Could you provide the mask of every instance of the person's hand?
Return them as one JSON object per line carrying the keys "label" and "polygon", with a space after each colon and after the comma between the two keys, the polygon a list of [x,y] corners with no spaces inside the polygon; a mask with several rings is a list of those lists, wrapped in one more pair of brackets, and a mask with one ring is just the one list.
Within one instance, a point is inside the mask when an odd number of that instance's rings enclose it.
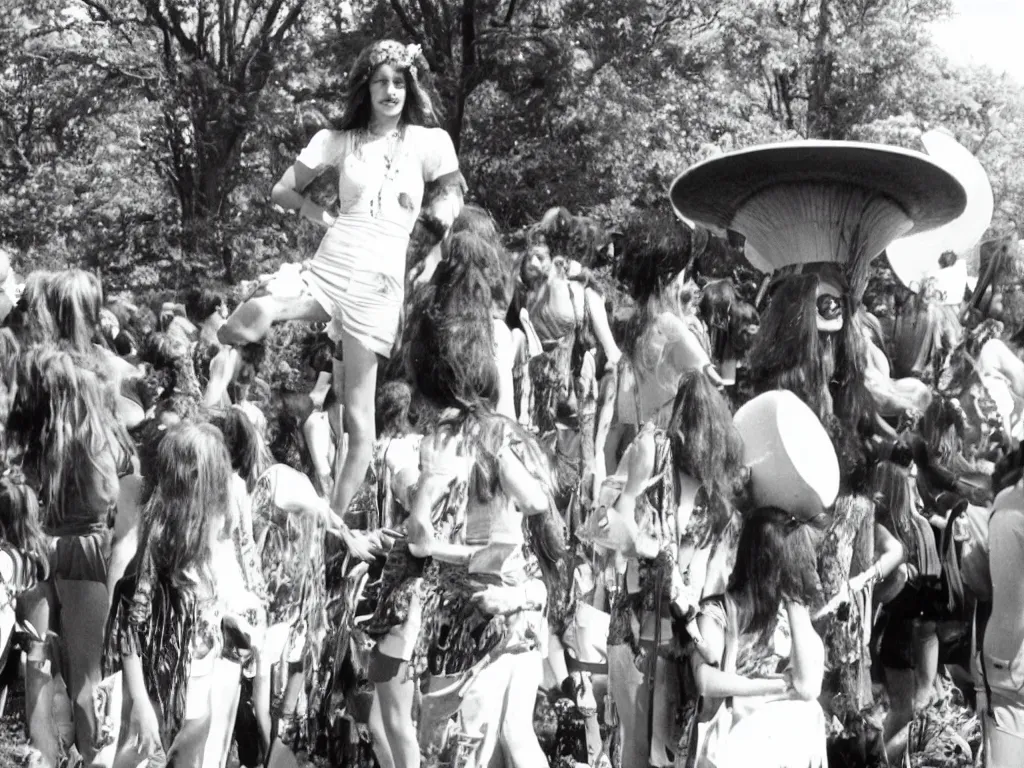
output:
{"label": "person's hand", "polygon": [[703,371],[707,377],[711,380],[716,388],[720,390],[726,388],[726,383],[721,376],[715,367],[710,361],[704,367]]}
{"label": "person's hand", "polygon": [[592,521],[589,525],[591,533],[590,537],[595,544],[618,553],[627,558],[655,559],[659,551],[657,543],[654,539],[641,533],[631,510],[628,514],[611,507],[599,507],[593,515]]}
{"label": "person's hand", "polygon": [[878,570],[872,566],[853,577],[849,581],[849,588],[851,595],[856,594],[863,590],[869,584],[877,580]]}
{"label": "person's hand", "polygon": [[372,562],[376,556],[373,551],[370,541],[364,532],[350,530],[338,517],[331,515],[331,522],[328,526],[327,532],[341,538],[351,556],[364,562]]}
{"label": "person's hand", "polygon": [[319,389],[315,388],[309,392],[310,399],[315,410],[323,410],[324,405],[329,389],[325,388]]}
{"label": "person's hand", "polygon": [[126,741],[126,745],[135,749],[140,755],[148,757],[155,754],[162,749],[159,722],[151,702],[147,699],[133,700],[128,725],[128,733]]}
{"label": "person's hand", "polygon": [[525,602],[523,589],[519,587],[503,586],[490,586],[483,590],[473,594],[472,599],[482,613],[493,616],[502,616],[510,614],[522,609]]}
{"label": "person's hand", "polygon": [[374,556],[385,556],[393,547],[395,539],[391,538],[386,531],[379,529],[377,530],[366,532],[366,543],[369,549],[373,552]]}

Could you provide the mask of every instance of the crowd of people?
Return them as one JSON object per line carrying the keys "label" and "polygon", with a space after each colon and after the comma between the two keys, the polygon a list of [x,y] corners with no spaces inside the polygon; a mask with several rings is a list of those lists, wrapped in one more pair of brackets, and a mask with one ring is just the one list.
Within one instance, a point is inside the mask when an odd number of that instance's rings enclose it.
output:
{"label": "crowd of people", "polygon": [[[930,279],[886,293],[867,291],[867,264],[900,237],[954,222],[971,203],[969,190],[923,154],[858,149],[857,165],[907,162],[901,173],[847,173],[839,143],[819,143],[811,160],[788,160],[785,147],[709,160],[676,179],[669,201],[609,228],[555,207],[519,238],[505,237],[485,209],[466,203],[457,155],[432,106],[426,65],[417,47],[379,40],[354,61],[338,124],[318,132],[273,188],[272,200],[326,230],[311,260],[283,267],[238,301],[204,289],[154,308],[106,297],[97,276],[77,269],[7,277],[0,303],[0,438],[0,657],[23,676],[31,765],[208,768],[304,765],[482,768],[880,765],[930,753],[939,765],[1024,766],[1024,506],[1019,424],[1024,398],[1023,339],[1000,320],[999,279],[1013,249],[991,256],[974,288],[933,289],[962,260],[947,252]],[[308,368],[307,387],[278,380],[265,364],[267,344],[285,332]],[[773,276],[762,282],[701,272],[714,260],[745,259]],[[338,203],[328,210],[309,199],[309,184],[326,172],[337,177]],[[719,237],[713,196],[733,199],[729,225],[745,237]],[[785,194],[816,202],[787,224]],[[734,164],[752,191],[737,194]]]}

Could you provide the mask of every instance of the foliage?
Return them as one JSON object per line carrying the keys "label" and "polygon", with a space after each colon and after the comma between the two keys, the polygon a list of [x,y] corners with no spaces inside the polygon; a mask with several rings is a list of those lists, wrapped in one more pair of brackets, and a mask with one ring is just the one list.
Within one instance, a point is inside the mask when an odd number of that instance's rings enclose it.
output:
{"label": "foliage", "polygon": [[[942,125],[979,156],[994,181],[999,222],[1019,222],[1024,203],[1024,87],[991,71],[952,66],[928,40],[928,23],[949,13],[950,0],[417,0],[23,0],[0,23],[0,242],[14,247],[20,269],[77,263],[100,271],[111,289],[170,290],[197,283],[236,282],[310,255],[320,235],[313,226],[283,214],[268,201],[269,189],[312,134],[337,113],[346,68],[363,45],[383,35],[421,44],[473,196],[510,230],[534,221],[548,206],[560,204],[614,226],[634,209],[660,202],[672,177],[695,160],[742,146],[808,136],[880,141],[918,148],[921,132]],[[334,197],[330,180],[322,179],[313,194],[327,203]]]}

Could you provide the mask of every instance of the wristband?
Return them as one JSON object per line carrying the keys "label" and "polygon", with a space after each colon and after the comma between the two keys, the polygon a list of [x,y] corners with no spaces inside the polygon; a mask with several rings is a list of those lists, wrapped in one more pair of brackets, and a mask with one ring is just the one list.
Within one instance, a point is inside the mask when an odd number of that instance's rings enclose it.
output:
{"label": "wristband", "polygon": [[326,210],[312,201],[309,197],[303,198],[303,203],[299,211],[299,215],[315,223],[321,223],[329,228],[333,224],[333,220],[329,219]]}
{"label": "wristband", "polygon": [[420,219],[422,226],[430,233],[436,237],[439,241],[444,239],[450,227],[438,218],[428,213],[422,213]]}

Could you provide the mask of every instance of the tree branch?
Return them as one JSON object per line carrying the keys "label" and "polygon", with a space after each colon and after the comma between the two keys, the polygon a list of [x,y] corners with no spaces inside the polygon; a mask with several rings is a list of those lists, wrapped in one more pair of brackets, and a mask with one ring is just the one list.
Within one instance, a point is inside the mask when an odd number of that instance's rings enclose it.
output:
{"label": "tree branch", "polygon": [[399,0],[390,0],[390,5],[395,12],[406,34],[415,42],[419,44],[423,44],[423,38],[418,29],[414,24],[410,16]]}

